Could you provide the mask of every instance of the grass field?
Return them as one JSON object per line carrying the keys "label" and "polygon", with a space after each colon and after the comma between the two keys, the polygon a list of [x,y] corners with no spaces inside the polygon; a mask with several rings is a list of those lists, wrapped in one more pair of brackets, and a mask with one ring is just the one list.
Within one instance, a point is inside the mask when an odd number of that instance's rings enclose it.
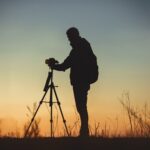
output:
{"label": "grass field", "polygon": [[24,150],[24,149],[27,150],[150,150],[150,139],[148,138],[97,138],[91,137],[86,139],[76,138],[69,138],[66,137],[62,138],[30,138],[26,139],[22,138],[18,139],[19,138],[1,138],[0,141],[0,150]]}

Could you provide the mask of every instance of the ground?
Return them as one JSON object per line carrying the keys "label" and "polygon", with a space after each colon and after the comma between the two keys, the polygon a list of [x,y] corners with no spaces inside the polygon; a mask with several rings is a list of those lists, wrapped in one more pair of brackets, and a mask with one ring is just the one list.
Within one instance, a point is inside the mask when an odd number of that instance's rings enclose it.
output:
{"label": "ground", "polygon": [[8,149],[15,150],[150,150],[150,138],[98,138],[93,137],[89,138],[44,138],[35,138],[31,139],[31,138],[26,139],[22,138],[23,139],[13,138],[1,138],[0,141],[0,150],[10,150]]}

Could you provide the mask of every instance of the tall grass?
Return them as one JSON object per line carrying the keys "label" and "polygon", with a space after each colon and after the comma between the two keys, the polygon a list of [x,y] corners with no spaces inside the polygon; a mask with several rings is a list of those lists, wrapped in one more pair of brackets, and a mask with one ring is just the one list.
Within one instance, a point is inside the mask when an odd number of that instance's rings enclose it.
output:
{"label": "tall grass", "polygon": [[[35,118],[32,124],[28,133],[26,137],[39,137],[40,135],[40,120],[41,122],[40,118]],[[28,110],[27,114],[26,114],[28,118],[27,122],[24,124],[24,129],[23,127],[24,136],[25,134],[27,129],[31,121],[31,119],[33,116],[37,108],[36,102],[35,104],[34,102],[32,109],[28,106],[27,105],[27,110]]]}
{"label": "tall grass", "polygon": [[126,92],[126,94],[125,92],[120,100],[120,104],[121,103],[124,109],[125,111],[126,109],[127,116],[129,121],[130,129],[126,131],[126,136],[137,137],[150,137],[150,113],[148,108],[148,104],[146,102],[143,108],[135,108],[132,104],[131,106],[131,102],[129,92]]}

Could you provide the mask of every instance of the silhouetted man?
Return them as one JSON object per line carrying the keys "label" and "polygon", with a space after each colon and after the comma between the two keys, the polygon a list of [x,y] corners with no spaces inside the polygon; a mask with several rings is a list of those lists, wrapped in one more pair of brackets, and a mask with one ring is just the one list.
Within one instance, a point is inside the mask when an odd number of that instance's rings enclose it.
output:
{"label": "silhouetted man", "polygon": [[54,69],[60,71],[64,71],[69,68],[71,69],[70,72],[70,77],[71,83],[73,87],[74,96],[77,110],[80,116],[81,122],[80,135],[81,137],[85,137],[89,136],[88,120],[87,103],[87,97],[88,91],[90,88],[90,82],[88,78],[88,71],[90,71],[90,68],[88,68],[88,63],[90,55],[94,54],[93,53],[90,45],[88,41],[83,38],[80,37],[78,29],[74,27],[70,28],[69,28],[66,33],[72,49],[69,55],[64,61],[63,63],[54,65],[53,68]]}

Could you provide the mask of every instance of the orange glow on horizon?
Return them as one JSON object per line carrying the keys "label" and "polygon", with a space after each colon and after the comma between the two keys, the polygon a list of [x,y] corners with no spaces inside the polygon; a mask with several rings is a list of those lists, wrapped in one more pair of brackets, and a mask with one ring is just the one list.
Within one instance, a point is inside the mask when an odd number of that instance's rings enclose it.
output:
{"label": "orange glow on horizon", "polygon": [[[94,134],[96,129],[100,137],[102,135],[105,130],[109,136],[114,135],[124,135],[127,130],[128,128],[129,130],[129,125],[128,121],[126,117],[120,118],[114,117],[113,119],[109,117],[99,116],[97,120],[96,120],[90,114],[89,119],[89,126],[91,134]],[[4,135],[11,136],[18,136],[23,137],[24,129],[24,125],[30,122],[32,120],[26,118],[19,121],[12,118],[5,118],[0,120],[0,136],[6,136]],[[79,116],[74,114],[75,115],[65,115],[66,120],[67,122],[67,126],[69,130],[72,134],[72,136],[77,136],[79,132],[80,123],[79,118]],[[50,119],[49,115],[44,115],[43,113],[44,116],[39,115],[39,116],[34,119],[40,119],[40,125],[39,123],[40,131],[40,135],[42,136],[46,136],[46,137],[50,136],[50,124],[49,119]],[[56,114],[54,117],[54,122],[55,136],[63,136],[65,133],[64,125],[61,117],[59,113],[58,117]]]}

